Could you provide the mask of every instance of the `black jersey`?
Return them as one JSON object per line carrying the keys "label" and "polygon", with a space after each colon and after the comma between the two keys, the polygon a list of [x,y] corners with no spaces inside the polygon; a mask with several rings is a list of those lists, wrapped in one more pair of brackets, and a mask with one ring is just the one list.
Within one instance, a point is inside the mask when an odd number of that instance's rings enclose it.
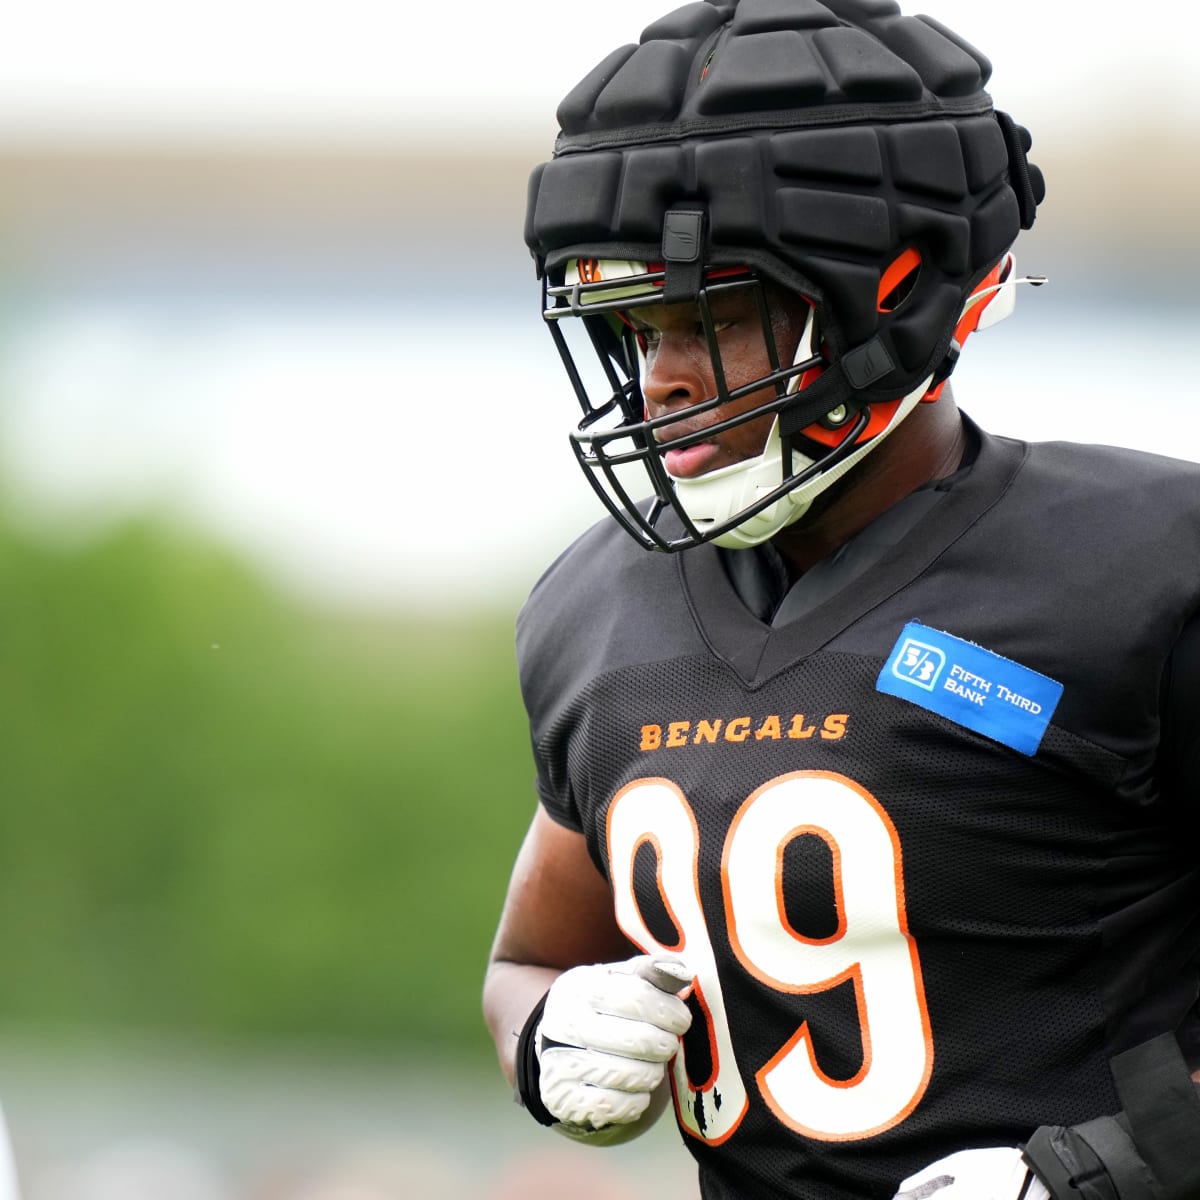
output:
{"label": "black jersey", "polygon": [[[1160,768],[1161,710],[1172,647],[1200,600],[1200,467],[1133,452],[1062,444],[1030,445],[984,436],[973,468],[852,584],[791,623],[772,629],[743,606],[712,546],[673,556],[646,554],[610,521],[594,527],[554,564],[535,589],[519,620],[518,644],[543,806],[557,821],[580,832],[612,888],[618,923],[642,949],[676,951],[694,972],[693,1023],[672,1072],[678,1120],[698,1161],[704,1200],[853,1200],[890,1196],[902,1177],[956,1148],[1022,1142],[1038,1124],[1072,1124],[1119,1109],[1108,1066],[1110,1055],[1171,1027],[1194,1047],[1200,932],[1196,799]],[[958,704],[993,703],[1000,688],[1022,731],[1017,740],[942,704],[953,684]],[[935,674],[951,643],[1010,666]],[[1052,699],[1035,702],[1015,683],[1025,671],[1044,681]]]}

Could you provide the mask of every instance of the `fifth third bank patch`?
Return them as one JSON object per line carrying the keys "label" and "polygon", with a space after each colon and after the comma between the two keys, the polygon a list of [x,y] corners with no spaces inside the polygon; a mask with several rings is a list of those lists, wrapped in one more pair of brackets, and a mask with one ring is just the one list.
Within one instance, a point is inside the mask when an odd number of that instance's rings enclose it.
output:
{"label": "fifth third bank patch", "polygon": [[1062,693],[1062,683],[975,644],[912,621],[905,626],[877,680],[877,690],[913,703],[1029,756],[1037,752]]}

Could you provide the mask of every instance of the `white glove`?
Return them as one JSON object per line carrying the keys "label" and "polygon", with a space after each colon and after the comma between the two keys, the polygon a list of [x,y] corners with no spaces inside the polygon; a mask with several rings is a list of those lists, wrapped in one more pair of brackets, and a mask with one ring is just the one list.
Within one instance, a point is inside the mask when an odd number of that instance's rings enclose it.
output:
{"label": "white glove", "polygon": [[549,990],[536,1039],[542,1101],[553,1116],[567,1125],[597,1130],[606,1126],[636,1122],[646,1110],[652,1094],[665,1078],[665,1064],[679,1050],[679,1038],[691,1025],[691,1012],[675,993],[692,983],[693,976],[679,960],[662,956],[639,956],[624,962],[576,967],[561,974]]}
{"label": "white glove", "polygon": [[1008,1147],[963,1150],[938,1160],[903,1181],[892,1200],[1041,1200],[1050,1200],[1050,1193],[1023,1160],[1020,1149]]}

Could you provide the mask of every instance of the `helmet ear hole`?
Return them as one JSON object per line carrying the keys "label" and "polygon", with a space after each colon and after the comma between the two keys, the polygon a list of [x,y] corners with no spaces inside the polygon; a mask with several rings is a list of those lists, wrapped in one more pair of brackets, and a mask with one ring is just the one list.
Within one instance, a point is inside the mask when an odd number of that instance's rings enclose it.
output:
{"label": "helmet ear hole", "polygon": [[922,263],[920,252],[915,248],[909,248],[894,260],[884,272],[879,285],[877,306],[880,313],[890,314],[900,309],[915,289]]}

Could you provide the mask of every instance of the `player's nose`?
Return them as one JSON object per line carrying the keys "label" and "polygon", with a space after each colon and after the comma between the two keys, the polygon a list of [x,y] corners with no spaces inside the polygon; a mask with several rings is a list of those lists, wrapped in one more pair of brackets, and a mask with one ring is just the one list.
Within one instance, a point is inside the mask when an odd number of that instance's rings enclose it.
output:
{"label": "player's nose", "polygon": [[715,392],[710,364],[698,362],[697,356],[684,348],[683,339],[676,339],[666,332],[648,361],[642,382],[642,391],[649,417],[664,415],[703,401]]}

